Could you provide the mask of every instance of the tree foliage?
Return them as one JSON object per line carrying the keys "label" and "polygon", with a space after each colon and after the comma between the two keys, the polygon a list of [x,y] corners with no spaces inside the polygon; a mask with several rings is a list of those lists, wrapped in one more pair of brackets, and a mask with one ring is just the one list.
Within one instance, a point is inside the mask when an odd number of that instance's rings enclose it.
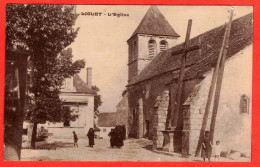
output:
{"label": "tree foliage", "polygon": [[75,12],[75,7],[71,5],[42,5],[34,4],[30,5],[8,4],[6,11],[6,46],[13,46],[17,43],[22,43],[26,45],[30,54],[30,60],[28,70],[30,76],[30,80],[28,88],[28,100],[29,102],[27,107],[29,111],[26,117],[30,122],[34,123],[34,127],[32,141],[33,141],[36,135],[37,123],[54,122],[62,122],[66,116],[73,120],[75,117],[70,109],[64,105],[63,101],[59,99],[60,89],[65,78],[68,78],[79,72],[85,65],[84,60],[72,61],[72,49],[65,49],[73,42],[80,28],[74,29],[75,22],[78,16]]}
{"label": "tree foliage", "polygon": [[80,71],[81,68],[84,68],[85,64],[84,60],[78,60],[72,63],[72,48],[67,49],[62,51],[59,56],[55,59],[51,65],[49,66],[50,70],[42,76],[38,78],[40,74],[37,72],[38,66],[37,68],[29,67],[30,68],[32,78],[29,89],[30,93],[28,107],[29,110],[25,118],[31,122],[44,123],[47,121],[52,122],[61,122],[65,120],[75,120],[76,116],[71,113],[74,111],[69,111],[68,109],[60,99],[59,96],[62,85],[65,78],[69,78]]}
{"label": "tree foliage", "polygon": [[97,93],[101,90],[96,86],[92,86],[92,88],[95,92],[96,93],[94,97],[94,110],[97,114],[99,112],[98,109],[102,104],[101,95],[100,95]]}

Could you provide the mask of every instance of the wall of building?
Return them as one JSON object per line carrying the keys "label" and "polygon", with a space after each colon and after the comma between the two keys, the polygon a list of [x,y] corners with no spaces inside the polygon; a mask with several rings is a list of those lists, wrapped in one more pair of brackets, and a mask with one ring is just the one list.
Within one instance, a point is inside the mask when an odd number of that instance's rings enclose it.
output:
{"label": "wall of building", "polygon": [[108,135],[111,130],[112,129],[116,127],[99,127],[100,129],[100,136],[98,137],[105,139],[109,139],[110,137]]}
{"label": "wall of building", "polygon": [[157,97],[156,102],[154,106],[153,121],[153,147],[154,149],[163,148],[164,137],[162,131],[165,130],[169,104],[169,92],[170,91],[166,90],[161,94],[162,95]]}
{"label": "wall of building", "polygon": [[[165,85],[165,83],[169,81],[171,78],[171,74],[165,74],[160,77],[153,79],[148,80],[142,83],[134,85],[128,88],[128,106],[129,104],[128,115],[129,133],[128,137],[137,137],[138,123],[138,115],[136,115],[140,112],[138,111],[140,99],[142,99],[143,107],[142,106],[143,112],[143,119],[145,125],[145,121],[149,121],[149,129],[148,138],[152,139],[153,135],[152,128],[153,128],[152,119],[154,110],[154,106],[156,101],[157,96],[160,96],[163,91],[168,89]],[[139,137],[143,137],[145,134],[142,135]],[[146,127],[146,125],[143,126]]]}
{"label": "wall of building", "polygon": [[177,45],[177,39],[173,37],[159,36],[150,35],[146,35],[138,34],[138,52],[137,52],[139,60],[138,61],[138,73],[139,73],[148,65],[151,60],[151,59],[149,56],[149,49],[148,44],[151,39],[155,41],[156,43],[155,56],[160,53],[160,42],[162,41],[166,41],[168,44],[167,48],[170,48],[176,45]]}
{"label": "wall of building", "polygon": [[128,94],[124,95],[121,100],[118,104],[116,108],[117,108],[116,115],[115,113],[116,117],[116,125],[121,125],[119,126],[125,125],[126,129],[126,133],[127,135],[125,136],[128,136],[129,130],[128,132],[129,127],[128,122]]}
{"label": "wall of building", "polygon": [[151,35],[137,34],[128,41],[128,64],[129,68],[128,73],[128,80],[130,80],[135,76],[141,72],[149,63],[152,59],[149,55],[149,49],[148,44],[151,39],[155,41],[156,43],[155,56],[160,53],[160,42],[165,40],[168,44],[167,48],[170,48],[176,45],[177,45],[178,39],[174,37],[166,36],[157,36]]}
{"label": "wall of building", "polygon": [[[129,95],[128,104],[129,102],[129,137],[135,137],[140,138],[144,136],[136,135],[140,132],[138,127],[139,127],[140,122],[138,122],[139,118],[138,116],[134,117],[133,111],[135,110],[136,113],[138,113],[138,103],[140,99],[143,99],[143,121],[149,120],[149,131],[148,138],[153,140],[153,137],[157,135],[155,131],[152,130],[155,125],[154,118],[155,106],[157,97],[162,95],[165,90],[170,90],[170,95],[172,100],[176,100],[177,88],[178,87],[177,83],[173,83],[169,89],[170,86],[165,86],[165,83],[169,82],[172,78],[172,73],[166,73],[159,76],[136,85],[129,87],[128,91]],[[175,136],[174,141],[175,152],[181,152],[182,148],[182,140],[183,118],[182,112],[184,107],[181,107],[181,111],[179,115],[177,130],[175,132]],[[185,81],[183,88],[184,89],[183,94],[181,101],[181,104],[183,104],[193,90],[194,86],[200,82],[200,79],[195,80]],[[171,109],[173,103],[169,103]],[[178,74],[178,71],[173,72]],[[144,121],[144,127],[146,126]]]}
{"label": "wall of building", "polygon": [[[76,131],[79,137],[85,137],[89,129],[94,127],[94,96],[92,95],[84,95],[86,96],[81,96],[85,101],[87,98],[87,103],[80,103],[72,102],[68,103],[75,114],[79,115],[77,119],[74,121],[70,121],[70,126],[68,127],[64,127],[64,123],[63,122],[57,123],[48,123],[44,126],[48,128],[49,133],[52,133],[54,137],[61,138],[70,138],[72,133],[72,131]],[[75,99],[77,99],[76,95],[75,94]],[[62,97],[65,98],[65,96]]]}
{"label": "wall of building", "polygon": [[[214,144],[218,139],[221,143],[224,151],[236,150],[237,151],[246,152],[250,154],[251,150],[251,120],[252,112],[251,108],[252,90],[252,45],[251,45],[238,53],[226,61],[225,66],[223,81],[221,91],[219,104],[216,122],[214,138]],[[205,79],[198,85],[199,89],[196,94],[191,101],[189,106],[186,106],[186,109],[184,117],[185,121],[184,121],[186,132],[187,137],[185,139],[184,149],[186,154],[194,154],[196,149],[202,122],[202,118],[204,113],[209,89],[209,84],[210,86],[213,70],[204,75],[206,75]],[[249,113],[240,113],[240,99],[243,94],[247,95],[249,98]],[[209,130],[213,104],[211,104],[211,108],[208,121],[206,130]]]}

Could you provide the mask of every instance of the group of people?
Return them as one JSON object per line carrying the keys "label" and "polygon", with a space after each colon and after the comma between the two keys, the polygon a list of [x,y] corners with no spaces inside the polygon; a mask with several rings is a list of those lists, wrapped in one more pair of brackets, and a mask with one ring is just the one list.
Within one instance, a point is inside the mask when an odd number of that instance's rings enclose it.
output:
{"label": "group of people", "polygon": [[125,126],[119,126],[117,125],[113,130],[112,128],[108,135],[109,137],[110,135],[110,147],[113,148],[115,147],[120,148],[124,145],[123,140],[125,140],[126,136],[126,131]]}
{"label": "group of people", "polygon": [[220,156],[222,149],[220,142],[221,141],[216,141],[216,145],[213,145],[210,140],[210,133],[209,131],[205,131],[205,132],[202,144],[201,156],[203,159],[203,161],[205,161],[207,157],[209,162],[210,161],[212,150],[213,147],[215,151],[214,152],[214,156],[216,161],[219,161]]}
{"label": "group of people", "polygon": [[[123,140],[127,139],[126,138],[126,129],[124,125],[122,126],[117,125],[113,130],[112,128],[109,134],[108,134],[110,137],[110,146],[111,148],[116,147],[120,148],[124,145]],[[89,142],[89,147],[93,147],[95,145],[94,140],[95,137],[94,130],[93,128],[90,128],[87,134]],[[74,147],[78,147],[78,139],[77,135],[75,131],[73,131]]]}
{"label": "group of people", "polygon": [[[207,157],[209,162],[210,161],[212,150],[213,147],[215,151],[215,158],[217,162],[219,160],[222,149],[221,144],[220,146],[220,141],[216,141],[216,145],[213,145],[210,140],[210,132],[208,131],[206,131],[204,135],[204,137],[202,143],[201,157],[203,158],[203,161],[205,161]],[[120,148],[124,145],[124,142],[123,142],[126,138],[126,131],[125,126],[119,126],[117,125],[113,130],[112,128],[108,135],[110,138],[110,147],[113,148],[115,147]],[[89,147],[92,147],[93,149],[94,143],[94,137],[95,137],[93,128],[90,128],[87,134],[89,141]],[[77,145],[78,139],[77,135],[74,130],[73,133],[74,143],[74,147],[78,147],[78,143]]]}

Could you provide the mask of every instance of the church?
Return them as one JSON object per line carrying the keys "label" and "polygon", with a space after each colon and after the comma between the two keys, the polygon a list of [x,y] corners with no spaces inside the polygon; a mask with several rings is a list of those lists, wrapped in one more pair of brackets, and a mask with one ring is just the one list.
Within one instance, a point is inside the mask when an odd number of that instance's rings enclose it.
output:
{"label": "church", "polygon": [[[154,142],[157,148],[162,148],[164,139],[162,131],[166,128],[167,113],[172,107],[172,99],[176,97],[178,80],[181,62],[181,54],[174,55],[171,54],[184,47],[184,44],[177,44],[180,36],[173,28],[156,6],[151,6],[132,35],[127,41],[129,47],[128,56],[128,82],[127,87],[128,109],[128,137],[139,138],[146,137]],[[251,107],[252,91],[252,62],[253,52],[252,48],[253,30],[253,16],[252,13],[233,20],[232,22],[229,45],[227,52],[227,58],[225,63],[225,67],[215,129],[214,142],[220,141],[224,149],[250,153],[251,151],[251,121],[252,111]],[[180,114],[178,116],[178,120],[177,127],[174,132],[174,152],[181,153],[185,155],[194,155],[197,147],[199,137],[213,71],[217,63],[217,59],[220,51],[226,26],[222,25],[190,39],[189,44],[192,46],[200,43],[201,49],[189,52],[187,56],[183,89],[181,100]],[[209,130],[210,118],[209,116],[206,130]]]}

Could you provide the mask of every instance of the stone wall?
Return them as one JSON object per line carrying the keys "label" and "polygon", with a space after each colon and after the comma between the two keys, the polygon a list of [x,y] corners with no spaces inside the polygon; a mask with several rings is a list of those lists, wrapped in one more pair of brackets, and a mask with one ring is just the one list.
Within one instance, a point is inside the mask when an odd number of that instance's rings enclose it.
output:
{"label": "stone wall", "polygon": [[[251,151],[251,119],[252,113],[251,108],[252,80],[252,45],[251,45],[238,53],[226,61],[219,103],[216,121],[214,138],[213,145],[218,140],[220,141],[224,152],[227,151],[233,150],[247,153],[247,156]],[[183,117],[184,121],[184,129],[183,133],[185,134],[183,146],[183,153],[194,155],[197,145],[203,117],[207,100],[209,88],[211,81],[213,70],[205,74],[205,79],[198,85],[199,89],[194,88],[195,93],[193,97],[192,96],[189,103],[185,108]],[[242,95],[246,95],[249,99],[249,113],[240,113],[240,100]],[[211,107],[207,123],[206,130],[209,130],[211,120],[213,101],[212,102]]]}
{"label": "stone wall", "polygon": [[161,96],[164,91],[164,90],[168,89],[165,85],[165,83],[170,81],[171,77],[171,73],[167,73],[160,76],[160,77],[148,80],[145,82],[129,87],[128,88],[128,102],[129,108],[128,112],[129,132],[130,137],[137,137],[137,125],[138,127],[137,121],[138,117],[136,116],[135,119],[133,114],[135,110],[136,115],[138,113],[138,107],[139,103],[138,103],[140,99],[143,99],[143,121],[149,121],[149,127],[148,138],[151,139],[153,138],[153,130],[152,132],[153,126],[153,120],[154,107],[156,100],[157,96]]}
{"label": "stone wall", "polygon": [[162,148],[163,146],[164,137],[163,136],[162,130],[165,130],[167,115],[169,103],[169,92],[170,91],[166,90],[162,93],[162,95],[157,97],[154,107],[153,120],[153,147],[156,148]]}
{"label": "stone wall", "polygon": [[125,125],[126,129],[126,136],[128,136],[129,131],[128,116],[128,94],[126,94],[120,101],[116,107],[117,109],[115,116],[116,114],[116,125]]}

